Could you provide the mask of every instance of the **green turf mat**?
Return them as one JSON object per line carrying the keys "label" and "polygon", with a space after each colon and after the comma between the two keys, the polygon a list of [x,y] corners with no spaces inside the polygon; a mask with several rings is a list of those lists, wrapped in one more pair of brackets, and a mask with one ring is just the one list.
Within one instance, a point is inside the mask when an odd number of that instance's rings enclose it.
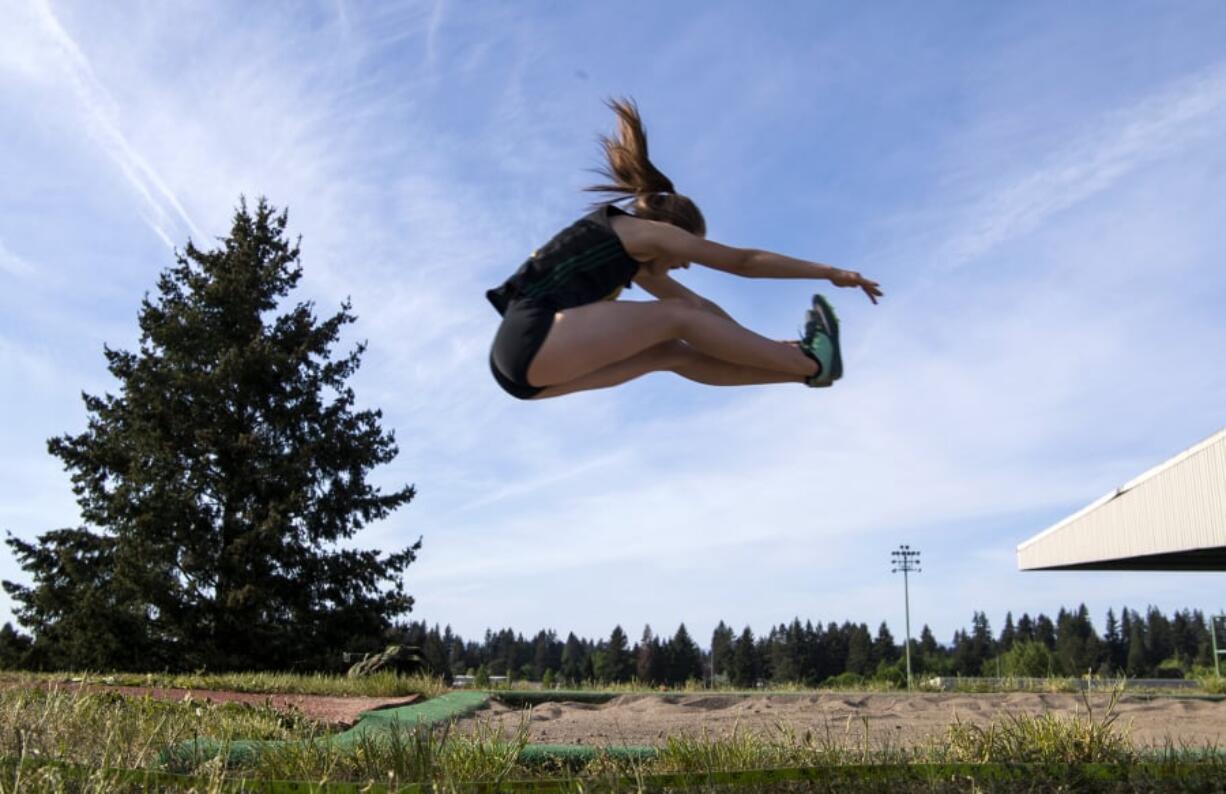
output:
{"label": "green turf mat", "polygon": [[361,714],[357,723],[345,733],[352,733],[361,729],[370,729],[384,727],[392,721],[407,725],[444,723],[467,716],[487,705],[491,699],[491,693],[483,691],[458,690],[430,699],[405,706],[367,711]]}
{"label": "green turf mat", "polygon": [[[386,731],[393,722],[406,727],[441,724],[464,717],[484,707],[490,700],[489,693],[481,691],[456,691],[422,702],[400,707],[367,711],[361,714],[357,723],[346,731],[317,738],[314,742],[344,749],[352,748],[365,734]],[[229,767],[253,764],[259,754],[286,746],[290,741],[236,741],[224,743],[206,737],[179,744],[162,752],[159,759],[160,764],[181,768],[192,767],[223,754]]]}
{"label": "green turf mat", "polygon": [[[364,712],[356,724],[344,732],[318,738],[313,741],[341,749],[351,748],[366,734],[388,730],[392,723],[408,726],[445,724],[469,715],[486,706],[493,697],[490,692],[461,690],[407,706]],[[255,764],[259,754],[283,748],[289,743],[282,741],[235,741],[224,744],[213,739],[202,738],[182,743],[163,752],[159,760],[162,765],[181,769],[192,768],[212,758],[224,755],[230,768]],[[640,760],[654,758],[659,748],[647,746],[598,746],[529,744],[522,749],[519,756],[520,763],[531,766],[550,764],[579,767],[599,756]],[[605,702],[616,695],[608,693],[583,693],[555,691],[549,693],[537,692],[498,693],[498,699],[512,706],[527,706],[559,699],[593,703]]]}

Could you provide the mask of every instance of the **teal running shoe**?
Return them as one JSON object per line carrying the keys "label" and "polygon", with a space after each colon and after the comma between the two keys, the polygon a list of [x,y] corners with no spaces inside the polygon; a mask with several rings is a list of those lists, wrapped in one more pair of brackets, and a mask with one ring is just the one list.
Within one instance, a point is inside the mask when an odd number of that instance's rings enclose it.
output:
{"label": "teal running shoe", "polygon": [[812,307],[806,314],[806,321],[800,343],[800,350],[819,363],[821,370],[818,374],[806,379],[806,384],[811,387],[828,387],[843,376],[843,367],[839,339],[839,329],[838,318],[829,302],[822,295],[818,294],[813,296]]}

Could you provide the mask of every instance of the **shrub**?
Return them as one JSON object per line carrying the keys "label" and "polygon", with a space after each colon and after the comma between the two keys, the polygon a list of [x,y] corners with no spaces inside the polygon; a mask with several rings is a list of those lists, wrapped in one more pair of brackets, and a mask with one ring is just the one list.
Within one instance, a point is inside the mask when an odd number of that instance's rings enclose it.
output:
{"label": "shrub", "polygon": [[1042,642],[1032,641],[1023,641],[1017,643],[1007,652],[1000,657],[1001,674],[1008,677],[1046,677],[1054,674],[1054,659],[1049,649]]}
{"label": "shrub", "polygon": [[864,687],[865,681],[863,676],[859,674],[851,672],[845,672],[826,679],[821,684],[822,688],[843,689],[852,689]]}
{"label": "shrub", "polygon": [[964,763],[1125,764],[1136,760],[1137,754],[1126,732],[1119,731],[1114,725],[1118,716],[1115,711],[1120,692],[1117,688],[1101,718],[1096,720],[1089,696],[1084,696],[1085,712],[1069,716],[1047,713],[1036,715],[1009,715],[984,727],[957,721],[946,730],[941,747],[951,761]]}
{"label": "shrub", "polygon": [[1154,672],[1154,677],[1162,679],[1181,679],[1185,678],[1185,674],[1180,662],[1176,659],[1172,658],[1163,661],[1158,665]]}

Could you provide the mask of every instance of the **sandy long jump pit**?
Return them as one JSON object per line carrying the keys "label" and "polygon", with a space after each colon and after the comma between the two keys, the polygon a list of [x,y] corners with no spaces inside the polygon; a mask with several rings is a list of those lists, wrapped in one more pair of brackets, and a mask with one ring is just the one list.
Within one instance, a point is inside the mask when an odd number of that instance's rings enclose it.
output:
{"label": "sandy long jump pit", "polygon": [[[830,693],[753,695],[713,694],[625,694],[601,704],[562,701],[539,703],[529,708],[512,707],[496,700],[455,724],[458,731],[473,732],[482,724],[493,725],[512,737],[526,718],[530,743],[595,745],[662,745],[669,736],[727,737],[735,731],[777,736],[781,727],[803,737],[805,730],[850,745],[862,745],[866,737],[873,747],[917,746],[939,737],[954,720],[983,726],[1009,715],[1087,715],[1082,695],[1034,693],[982,694],[919,693],[915,694],[862,694]],[[1195,748],[1226,745],[1226,700],[1201,697],[1123,695],[1115,705],[1116,727],[1125,731],[1137,746],[1161,746],[1168,742]],[[1095,721],[1104,718],[1112,696],[1105,694],[1092,694],[1089,701]]]}

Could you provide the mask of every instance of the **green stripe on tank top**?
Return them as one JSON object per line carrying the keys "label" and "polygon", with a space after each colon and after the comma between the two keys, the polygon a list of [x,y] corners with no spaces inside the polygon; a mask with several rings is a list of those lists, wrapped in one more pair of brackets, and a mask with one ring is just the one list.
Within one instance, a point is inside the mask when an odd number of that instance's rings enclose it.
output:
{"label": "green stripe on tank top", "polygon": [[540,281],[532,285],[524,292],[524,296],[530,298],[538,297],[559,285],[571,275],[588,270],[605,263],[612,258],[609,254],[614,253],[619,241],[610,240],[584,252],[571,257],[559,263]]}
{"label": "green stripe on tank top", "polygon": [[552,291],[556,288],[561,286],[572,277],[590,271],[595,270],[605,265],[616,257],[616,252],[598,258],[576,264],[553,278],[539,289],[534,291],[529,297],[539,297]]}
{"label": "green stripe on tank top", "polygon": [[610,240],[596,246],[580,254],[575,255],[555,265],[545,277],[525,291],[525,297],[538,297],[560,284],[567,278],[576,273],[602,263],[608,259],[607,254],[611,253],[615,248],[617,241]]}

